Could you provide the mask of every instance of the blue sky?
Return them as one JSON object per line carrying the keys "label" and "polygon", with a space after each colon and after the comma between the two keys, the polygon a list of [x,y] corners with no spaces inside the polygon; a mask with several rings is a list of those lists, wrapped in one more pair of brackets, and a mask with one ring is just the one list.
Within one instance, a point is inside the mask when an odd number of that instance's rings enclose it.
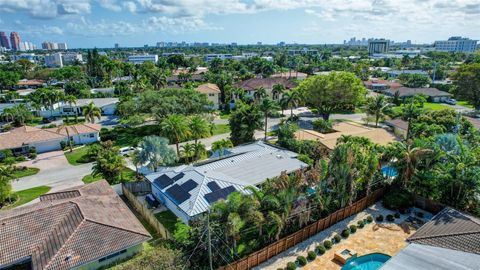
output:
{"label": "blue sky", "polygon": [[112,47],[116,42],[123,46],[143,46],[143,44],[155,45],[157,41],[216,42],[227,43],[236,42],[240,44],[261,42],[270,44],[282,41],[313,44],[338,43],[351,37],[383,37],[399,41],[410,40],[422,43],[428,43],[454,35],[465,36],[476,39],[480,39],[480,0],[126,0],[0,0],[0,31],[18,31],[23,41],[32,41],[38,45],[44,41],[67,42],[71,48]]}

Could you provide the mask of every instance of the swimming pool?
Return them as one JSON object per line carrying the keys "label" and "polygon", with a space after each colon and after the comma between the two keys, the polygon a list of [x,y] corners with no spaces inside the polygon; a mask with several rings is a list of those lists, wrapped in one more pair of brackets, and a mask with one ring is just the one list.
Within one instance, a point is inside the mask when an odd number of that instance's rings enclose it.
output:
{"label": "swimming pool", "polygon": [[342,270],[376,270],[380,268],[383,264],[391,258],[391,256],[385,254],[379,253],[373,253],[362,256],[349,258],[346,263],[341,269]]}
{"label": "swimming pool", "polygon": [[381,167],[381,172],[384,177],[394,177],[398,176],[398,172],[396,168],[393,167],[388,165],[385,165]]}

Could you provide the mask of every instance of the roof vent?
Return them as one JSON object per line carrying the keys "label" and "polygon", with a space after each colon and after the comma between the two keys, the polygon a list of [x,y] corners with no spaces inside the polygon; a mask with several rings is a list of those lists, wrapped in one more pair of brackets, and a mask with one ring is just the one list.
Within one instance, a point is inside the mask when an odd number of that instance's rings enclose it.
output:
{"label": "roof vent", "polygon": [[234,160],[234,159],[232,159],[231,161],[233,164]]}
{"label": "roof vent", "polygon": [[283,159],[283,156],[279,155],[277,155],[275,156],[279,159]]}

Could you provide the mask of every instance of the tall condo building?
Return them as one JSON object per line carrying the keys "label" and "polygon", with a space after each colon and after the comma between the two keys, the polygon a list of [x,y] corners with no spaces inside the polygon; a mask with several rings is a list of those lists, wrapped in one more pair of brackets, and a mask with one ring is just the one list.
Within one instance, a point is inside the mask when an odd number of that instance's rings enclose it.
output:
{"label": "tall condo building", "polygon": [[468,38],[463,38],[459,36],[454,36],[445,41],[435,41],[434,46],[436,51],[449,52],[473,52],[476,50],[477,44],[477,40],[472,40]]}
{"label": "tall condo building", "polygon": [[374,39],[368,41],[368,51],[370,55],[374,54],[378,54],[385,53],[389,51],[389,45],[390,41],[385,39]]}
{"label": "tall condo building", "polygon": [[10,44],[5,32],[0,32],[0,47],[3,47],[7,49],[10,49]]}
{"label": "tall condo building", "polygon": [[11,46],[12,50],[16,51],[20,49],[20,44],[21,40],[19,34],[16,32],[11,32],[10,36]]}

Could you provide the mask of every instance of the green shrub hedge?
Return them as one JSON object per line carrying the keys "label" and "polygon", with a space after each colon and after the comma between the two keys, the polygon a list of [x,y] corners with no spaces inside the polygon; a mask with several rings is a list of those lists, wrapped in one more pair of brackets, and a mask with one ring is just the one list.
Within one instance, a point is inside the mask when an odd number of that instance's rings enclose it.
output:
{"label": "green shrub hedge", "polygon": [[335,234],[333,238],[337,244],[338,243],[340,242],[342,238],[339,234]]}
{"label": "green shrub hedge", "polygon": [[325,240],[323,244],[325,245],[323,246],[327,249],[330,249],[332,246],[332,242],[329,240]]}
{"label": "green shrub hedge", "polygon": [[303,256],[298,256],[297,259],[298,264],[301,266],[305,266],[307,263],[307,259]]}
{"label": "green shrub hedge", "polygon": [[307,255],[307,258],[311,261],[315,260],[316,256],[317,258],[317,253],[314,251],[309,251]]}
{"label": "green shrub hedge", "polygon": [[389,213],[386,217],[387,221],[392,222],[395,220],[394,216],[390,214]]}
{"label": "green shrub hedge", "polygon": [[383,215],[379,215],[376,217],[376,221],[381,222],[385,219],[384,218]]}
{"label": "green shrub hedge", "polygon": [[[316,252],[320,255],[324,254],[326,251],[326,247],[324,246],[325,244],[324,245],[320,245],[316,247]],[[331,243],[330,246],[331,248]]]}
{"label": "green shrub hedge", "polygon": [[365,224],[364,224],[363,220],[359,220],[357,223],[359,228],[363,228]]}
{"label": "green shrub hedge", "polygon": [[297,267],[296,263],[292,262],[288,262],[287,265],[286,269],[289,270],[293,270],[297,269]]}
{"label": "green shrub hedge", "polygon": [[400,212],[399,214],[398,212],[394,214],[394,217],[398,219],[399,217],[400,219]]}
{"label": "green shrub hedge", "polygon": [[371,223],[373,220],[373,218],[370,214],[368,217],[367,215],[367,219],[366,217],[368,223]]}
{"label": "green shrub hedge", "polygon": [[382,200],[382,205],[386,208],[391,210],[395,210],[406,209],[412,206],[413,200],[412,195],[407,191],[403,189],[395,189],[386,194]]}
{"label": "green shrub hedge", "polygon": [[350,225],[349,228],[351,233],[355,233],[357,230],[357,226],[355,225]]}
{"label": "green shrub hedge", "polygon": [[344,229],[341,234],[343,236],[341,237],[348,238],[350,234],[350,231],[347,229]]}

